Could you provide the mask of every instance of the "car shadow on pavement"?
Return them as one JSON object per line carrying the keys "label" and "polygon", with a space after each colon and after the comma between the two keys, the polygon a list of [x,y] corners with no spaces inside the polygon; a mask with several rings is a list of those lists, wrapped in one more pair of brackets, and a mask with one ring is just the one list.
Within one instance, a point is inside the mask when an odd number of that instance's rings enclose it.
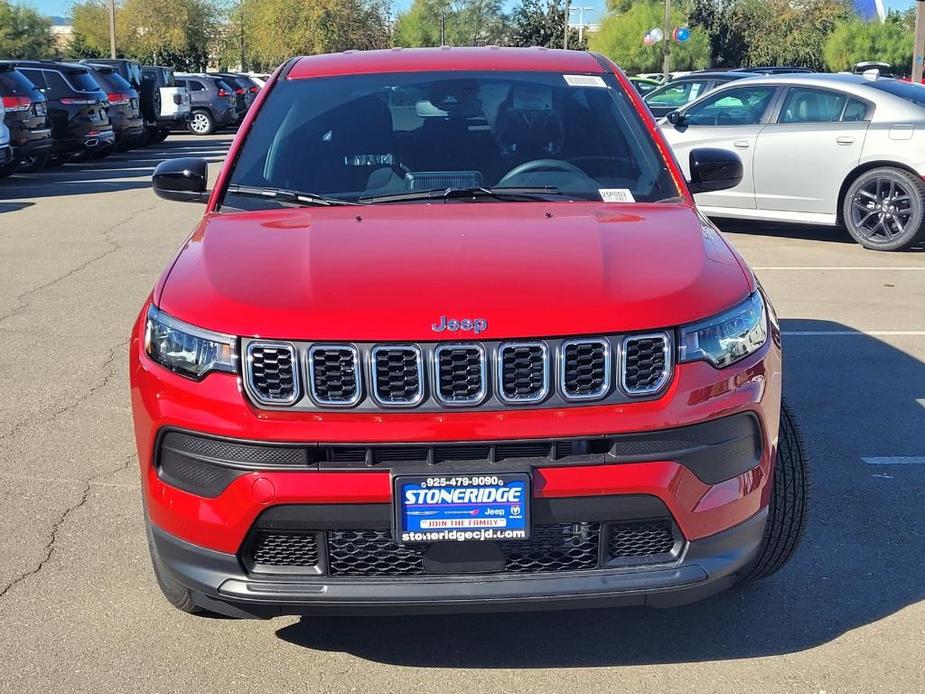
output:
{"label": "car shadow on pavement", "polygon": [[0,214],[18,211],[36,204],[32,202],[15,202],[13,203],[0,203]]}
{"label": "car shadow on pavement", "polygon": [[[777,238],[786,238],[852,245],[857,244],[844,228],[820,225],[801,224],[777,222],[756,221],[727,218],[711,218],[721,230],[726,232]],[[920,241],[903,252],[920,252],[925,251],[925,241]]]}
{"label": "car shadow on pavement", "polygon": [[849,631],[882,619],[925,599],[925,536],[921,524],[921,494],[925,486],[925,465],[868,465],[860,459],[866,456],[925,456],[925,362],[921,345],[917,356],[862,333],[815,336],[817,332],[855,333],[849,326],[818,320],[784,320],[786,364],[785,395],[801,425],[810,460],[813,489],[807,533],[792,561],[780,572],[761,581],[736,588],[700,603],[667,610],[633,608],[476,615],[400,617],[306,617],[275,632],[281,640],[307,648],[348,653],[368,660],[401,666],[467,668],[562,668],[674,663],[751,658],[796,652],[824,644]]}
{"label": "car shadow on pavement", "polygon": [[169,140],[146,148],[114,153],[103,159],[46,168],[33,173],[16,174],[0,181],[0,200],[18,200],[123,191],[150,187],[152,174],[156,165],[162,161],[188,156],[203,157],[213,166],[221,163],[232,140],[227,136]]}

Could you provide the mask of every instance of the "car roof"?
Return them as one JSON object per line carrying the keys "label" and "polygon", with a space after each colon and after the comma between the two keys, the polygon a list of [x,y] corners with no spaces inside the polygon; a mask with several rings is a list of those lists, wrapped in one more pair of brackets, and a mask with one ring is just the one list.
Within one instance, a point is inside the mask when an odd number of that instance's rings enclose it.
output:
{"label": "car roof", "polygon": [[486,71],[490,70],[592,73],[600,74],[605,71],[595,56],[586,52],[540,48],[505,48],[493,47],[398,48],[367,51],[348,51],[340,53],[298,57],[287,74],[287,79],[296,79],[339,75],[426,71]]}
{"label": "car roof", "polygon": [[762,84],[816,86],[820,87],[829,86],[842,88],[849,92],[862,94],[867,92],[862,86],[877,79],[849,73],[791,73],[789,74],[763,75],[749,76],[750,83]]}
{"label": "car roof", "polygon": [[47,69],[87,70],[87,65],[83,64],[49,60],[10,60],[13,65],[25,67]]}
{"label": "car roof", "polygon": [[753,73],[740,72],[720,69],[705,69],[686,74],[671,80],[667,83],[696,80],[707,78],[733,80],[754,77]]}

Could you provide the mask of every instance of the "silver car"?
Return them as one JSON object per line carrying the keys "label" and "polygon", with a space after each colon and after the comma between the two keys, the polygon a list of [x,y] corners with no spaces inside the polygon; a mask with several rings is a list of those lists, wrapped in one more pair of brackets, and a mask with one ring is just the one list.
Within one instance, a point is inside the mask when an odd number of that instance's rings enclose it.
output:
{"label": "silver car", "polygon": [[901,250],[925,238],[925,87],[895,80],[844,74],[808,74],[751,78],[726,85],[668,115],[659,125],[687,174],[690,150],[711,146],[736,152],[744,168],[742,183],[732,189],[696,195],[699,208],[711,216],[845,226],[853,238],[868,249]]}

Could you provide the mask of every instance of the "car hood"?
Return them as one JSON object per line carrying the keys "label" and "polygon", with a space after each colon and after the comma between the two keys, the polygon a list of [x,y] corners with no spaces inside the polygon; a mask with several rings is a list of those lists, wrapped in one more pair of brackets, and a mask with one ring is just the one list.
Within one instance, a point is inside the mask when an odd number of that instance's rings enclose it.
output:
{"label": "car hood", "polygon": [[482,339],[622,332],[680,325],[720,312],[747,296],[753,282],[721,235],[703,223],[692,208],[680,204],[612,205],[588,203],[396,204],[365,207],[300,208],[207,215],[180,252],[155,301],[162,310],[189,323],[225,333],[266,338],[352,341],[470,339],[473,333],[433,332],[443,316],[448,320],[480,319],[487,322]]}

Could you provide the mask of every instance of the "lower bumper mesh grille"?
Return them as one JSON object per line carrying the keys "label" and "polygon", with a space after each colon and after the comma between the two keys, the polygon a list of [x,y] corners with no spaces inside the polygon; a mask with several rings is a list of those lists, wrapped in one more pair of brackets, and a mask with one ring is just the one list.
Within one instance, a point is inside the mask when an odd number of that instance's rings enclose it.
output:
{"label": "lower bumper mesh grille", "polygon": [[[497,546],[504,558],[502,573],[525,574],[589,570],[612,564],[640,564],[672,561],[677,555],[681,540],[673,531],[673,524],[667,518],[641,521],[605,523],[589,522],[535,526],[528,541],[498,541]],[[259,572],[318,573],[322,566],[327,566],[323,573],[333,577],[396,577],[428,575],[425,560],[430,544],[402,544],[395,542],[389,529],[346,529],[325,532],[306,531],[295,533],[258,533],[245,551],[244,564]],[[322,558],[319,540],[324,543],[326,561]]]}

